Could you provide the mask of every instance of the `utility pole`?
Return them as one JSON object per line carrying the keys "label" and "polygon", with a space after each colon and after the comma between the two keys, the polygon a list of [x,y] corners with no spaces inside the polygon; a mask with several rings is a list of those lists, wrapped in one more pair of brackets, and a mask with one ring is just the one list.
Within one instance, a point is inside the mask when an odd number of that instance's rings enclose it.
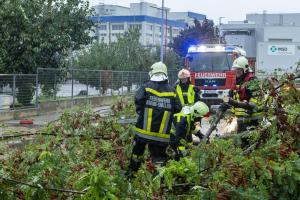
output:
{"label": "utility pole", "polygon": [[165,40],[164,48],[164,52],[166,52],[167,48],[168,40],[168,20],[167,22],[168,18],[168,12],[167,14],[168,10],[166,8],[165,12],[166,10],[165,16],[166,14],[165,19],[165,24],[166,28],[165,29],[166,33],[164,34]]}
{"label": "utility pole", "polygon": [[160,61],[163,62],[164,50],[164,0],[162,0],[162,10],[161,25],[161,47],[160,51],[161,49],[160,56]]}

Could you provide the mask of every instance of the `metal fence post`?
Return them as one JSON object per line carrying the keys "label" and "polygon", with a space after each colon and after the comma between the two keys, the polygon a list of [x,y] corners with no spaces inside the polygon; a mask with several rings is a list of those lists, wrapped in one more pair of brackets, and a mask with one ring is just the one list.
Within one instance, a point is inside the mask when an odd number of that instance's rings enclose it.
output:
{"label": "metal fence post", "polygon": [[121,79],[121,83],[122,91],[121,89],[122,93],[121,95],[124,95],[124,91],[123,87],[124,81],[124,76],[123,78],[124,74],[124,71],[122,71]]}
{"label": "metal fence post", "polygon": [[113,79],[114,75],[113,77],[114,71],[112,71],[112,75],[111,78],[112,76],[111,81],[111,96],[113,96]]}
{"label": "metal fence post", "polygon": [[89,96],[88,93],[88,87],[89,83],[88,78],[89,80],[88,71],[86,71],[86,86],[87,96],[86,94],[87,98]]}
{"label": "metal fence post", "polygon": [[73,99],[74,93],[74,71],[75,70],[71,69],[71,99]]}
{"label": "metal fence post", "polygon": [[36,77],[36,105],[35,105],[37,109],[39,104],[38,99],[39,99],[38,96],[39,95],[38,90],[38,72],[35,77]]}
{"label": "metal fence post", "polygon": [[57,90],[56,87],[57,89],[56,84],[56,72],[54,75],[54,100],[58,99],[57,98]]}
{"label": "metal fence post", "polygon": [[101,96],[101,69],[99,72],[99,96]]}
{"label": "metal fence post", "polygon": [[140,76],[139,87],[142,85],[142,72],[140,72]]}
{"label": "metal fence post", "polygon": [[13,78],[13,92],[12,90],[13,94],[13,109],[15,109],[15,96],[16,82],[16,76],[14,73]]}

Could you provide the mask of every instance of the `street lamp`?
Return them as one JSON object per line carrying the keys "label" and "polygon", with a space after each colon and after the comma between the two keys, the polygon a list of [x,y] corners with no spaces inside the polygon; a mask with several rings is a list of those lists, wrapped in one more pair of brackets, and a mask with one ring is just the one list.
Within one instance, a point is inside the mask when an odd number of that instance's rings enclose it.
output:
{"label": "street lamp", "polygon": [[226,18],[224,17],[219,17],[219,44],[221,44],[221,38],[220,27],[222,23],[221,22],[223,18]]}
{"label": "street lamp", "polygon": [[161,24],[161,42],[160,57],[160,61],[163,62],[164,50],[164,0],[162,0],[162,7],[161,11],[162,9]]}
{"label": "street lamp", "polygon": [[[167,14],[168,10],[164,8],[164,0],[162,0],[162,8],[155,7],[153,6],[149,6],[160,10],[161,10],[162,14],[161,12],[161,42],[160,47],[161,45],[160,52],[160,61],[163,62],[164,54],[164,49],[166,45],[167,43],[167,38],[165,39],[165,25],[167,29]],[[164,16],[164,12],[166,12],[166,22],[165,21]],[[164,40],[165,42],[166,44],[164,44]],[[168,31],[166,30],[166,33]],[[166,25],[165,24],[166,23]]]}

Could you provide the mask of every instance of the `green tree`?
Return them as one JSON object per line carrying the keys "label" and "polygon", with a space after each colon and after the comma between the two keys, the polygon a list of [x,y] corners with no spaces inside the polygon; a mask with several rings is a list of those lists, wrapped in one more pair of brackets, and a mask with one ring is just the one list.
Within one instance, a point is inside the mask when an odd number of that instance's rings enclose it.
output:
{"label": "green tree", "polygon": [[173,43],[169,46],[181,57],[184,57],[186,54],[190,45],[194,45],[206,43],[211,44],[218,43],[219,41],[219,30],[215,27],[213,22],[207,19],[202,22],[199,22],[196,18],[194,21],[194,25],[190,26],[186,29],[182,30],[179,35],[175,38]]}
{"label": "green tree", "polygon": [[69,1],[57,0],[4,0],[0,2],[0,65],[0,73],[35,73],[37,67],[46,67],[59,68],[64,66],[64,61],[69,51],[78,49],[83,45],[90,44],[91,38],[89,35],[93,22],[87,17],[92,15],[92,11],[89,7],[88,1],[84,0],[67,0]]}
{"label": "green tree", "polygon": [[[123,34],[119,36],[117,42],[107,44],[103,42],[98,43],[94,43],[91,47],[80,52],[78,58],[74,60],[70,63],[70,66],[82,69],[99,70],[138,71],[144,72],[148,71],[153,63],[159,61],[159,47],[155,48],[146,48],[140,44],[140,31],[137,29],[130,29]],[[121,86],[121,84],[129,85],[133,84],[135,81],[139,82],[140,78],[128,73],[114,73],[112,76],[112,71],[104,71],[100,73],[89,74],[89,79],[94,80],[87,84],[98,88],[100,84],[102,87],[102,91],[104,91],[108,88],[117,88]],[[170,70],[174,70],[179,64],[179,59],[175,52],[167,50],[165,54],[165,62],[169,69]],[[76,74],[76,79],[86,84],[86,74],[82,73],[80,74]],[[121,80],[127,81],[125,83],[121,83]]]}
{"label": "green tree", "polygon": [[[159,61],[159,47],[155,48],[147,48],[141,45],[139,41],[140,39],[140,33],[138,29],[130,29],[123,34],[119,36],[117,42],[112,43],[108,44],[102,42],[98,43],[94,43],[90,48],[82,51],[78,57],[78,59],[71,63],[72,66],[76,66],[78,68],[104,70],[139,71],[148,71],[151,65],[155,62]],[[179,60],[177,55],[171,50],[167,50],[165,54],[165,62],[169,69],[175,69],[179,64]]]}
{"label": "green tree", "polygon": [[[87,0],[69,0],[67,1],[61,0],[3,0],[0,3],[0,73],[14,73],[27,74],[36,73],[37,67],[54,68],[61,68],[65,66],[65,59],[68,55],[70,51],[80,49],[82,45],[88,45],[91,41],[90,33],[93,23],[88,17],[92,15],[92,11]],[[17,96],[19,103],[26,105],[30,104],[32,99],[34,82],[21,79],[16,83],[18,91]],[[46,79],[40,79],[40,83],[42,88],[43,93],[51,93],[56,88],[52,73],[49,73],[47,77],[44,73]]]}

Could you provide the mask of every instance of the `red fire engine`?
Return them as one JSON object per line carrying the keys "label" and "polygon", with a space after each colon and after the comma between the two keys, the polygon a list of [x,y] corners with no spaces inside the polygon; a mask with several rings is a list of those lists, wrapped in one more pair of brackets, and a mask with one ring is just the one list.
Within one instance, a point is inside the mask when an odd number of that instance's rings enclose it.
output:
{"label": "red fire engine", "polygon": [[213,107],[219,105],[225,95],[228,95],[230,90],[234,87],[235,81],[235,72],[230,70],[234,59],[240,56],[246,56],[246,52],[241,48],[231,45],[207,44],[205,45],[199,45],[191,46],[188,50],[185,60],[185,65],[187,69],[191,72],[191,80],[194,85],[198,87],[201,91],[201,99],[209,105]]}

